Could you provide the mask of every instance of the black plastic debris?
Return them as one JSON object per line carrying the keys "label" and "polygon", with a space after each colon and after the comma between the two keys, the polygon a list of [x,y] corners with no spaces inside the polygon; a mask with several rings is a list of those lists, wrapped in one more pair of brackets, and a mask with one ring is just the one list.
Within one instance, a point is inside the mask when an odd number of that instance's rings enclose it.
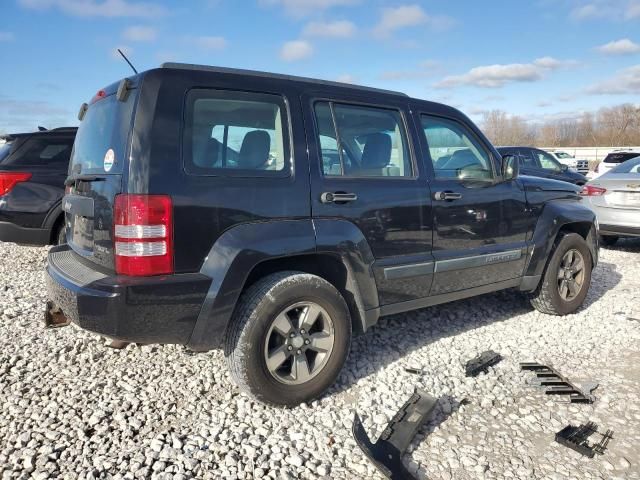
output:
{"label": "black plastic debris", "polygon": [[419,368],[415,367],[405,367],[405,369],[404,370],[409,373],[420,375],[424,375],[426,372],[423,370]]}
{"label": "black plastic debris", "polygon": [[503,358],[501,355],[491,350],[489,350],[482,353],[478,356],[470,360],[466,364],[466,377],[474,377],[483,372],[488,372],[488,368],[500,362]]}
{"label": "black plastic debris", "polygon": [[[597,425],[593,422],[589,422],[583,425],[577,426],[569,425],[565,427],[555,435],[555,441],[588,457],[593,458],[595,454],[603,454],[609,442],[613,437],[613,430],[607,430],[603,435],[597,432]],[[597,434],[601,436],[600,442],[591,445],[588,440],[592,434]]]}
{"label": "black plastic debris", "polygon": [[537,375],[536,384],[542,387],[546,387],[544,393],[547,395],[568,395],[571,403],[593,403],[595,400],[595,396],[585,392],[576,386],[554,369],[554,368],[534,362],[525,362],[520,364],[521,370],[532,371]]}
{"label": "black plastic debris", "polygon": [[396,414],[389,423],[376,442],[372,443],[365,431],[359,416],[355,412],[352,432],[358,445],[369,459],[383,475],[392,480],[410,480],[415,478],[402,463],[402,456],[410,444],[413,438],[421,426],[431,414],[437,402],[435,398],[423,391],[416,389],[416,391]]}

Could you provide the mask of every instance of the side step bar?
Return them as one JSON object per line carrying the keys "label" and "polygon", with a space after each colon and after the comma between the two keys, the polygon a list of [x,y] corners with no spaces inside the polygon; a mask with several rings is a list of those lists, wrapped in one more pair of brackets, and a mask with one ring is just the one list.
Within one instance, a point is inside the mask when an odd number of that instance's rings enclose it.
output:
{"label": "side step bar", "polygon": [[415,392],[391,420],[376,442],[372,443],[364,429],[360,417],[355,412],[352,432],[358,445],[369,459],[378,469],[384,475],[391,480],[410,480],[416,478],[406,468],[402,462],[402,457],[417,432],[429,417],[437,403],[436,399],[425,392],[417,389]]}

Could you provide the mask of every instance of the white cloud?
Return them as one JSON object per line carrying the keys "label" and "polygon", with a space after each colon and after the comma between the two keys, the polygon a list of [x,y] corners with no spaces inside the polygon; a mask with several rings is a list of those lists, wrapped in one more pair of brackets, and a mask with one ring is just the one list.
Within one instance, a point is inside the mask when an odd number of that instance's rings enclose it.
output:
{"label": "white cloud", "polygon": [[579,4],[570,11],[570,18],[576,21],[583,21],[604,19],[608,20],[627,21],[640,18],[640,1],[636,0],[593,0],[588,3]]}
{"label": "white cloud", "polygon": [[303,30],[303,36],[316,37],[345,38],[352,37],[356,32],[356,27],[351,21],[341,20],[343,21],[325,22],[311,22],[306,25]]}
{"label": "white cloud", "polygon": [[222,50],[227,46],[227,42],[225,38],[220,36],[193,36],[186,38],[187,42],[188,43],[197,47],[203,50],[213,51]]}
{"label": "white cloud", "polygon": [[124,30],[123,35],[122,33],[124,39],[133,42],[150,42],[154,41],[157,37],[157,31],[155,28],[146,26],[131,26]]}
{"label": "white cloud", "polygon": [[139,2],[124,0],[18,0],[19,4],[26,8],[41,10],[47,10],[53,8],[58,9],[67,14],[82,17],[129,17],[148,18],[161,16],[167,13],[167,9],[159,4],[150,2]]}
{"label": "white cloud", "polygon": [[35,131],[39,125],[49,128],[53,128],[63,126],[70,126],[78,123],[73,114],[75,113],[65,107],[61,107],[48,101],[36,100],[18,100],[6,97],[0,96],[0,131],[10,133],[14,132]]}
{"label": "white cloud", "polygon": [[14,40],[15,38],[14,34],[11,32],[0,31],[0,42],[9,42]]}
{"label": "white cloud", "polygon": [[485,88],[500,88],[509,83],[522,82],[534,82],[540,80],[550,71],[575,64],[575,62],[567,61],[561,61],[551,57],[543,57],[537,59],[530,63],[498,64],[476,67],[461,75],[448,76],[436,84],[435,87],[440,88],[449,88],[462,85],[467,85]]}
{"label": "white cloud", "polygon": [[303,40],[296,40],[294,41],[290,41],[285,43],[282,48],[280,52],[280,58],[285,61],[292,62],[302,60],[311,57],[313,54],[313,49],[312,45],[308,42]]}
{"label": "white cloud", "polygon": [[593,85],[587,89],[587,93],[598,95],[602,95],[609,94],[613,95],[624,94],[640,94],[640,65],[636,65],[617,72],[613,77]]}
{"label": "white cloud", "polygon": [[625,55],[639,53],[640,51],[640,45],[634,42],[627,38],[619,40],[610,42],[601,46],[597,47],[598,51],[606,55]]}
{"label": "white cloud", "polygon": [[387,37],[397,30],[405,28],[423,25],[438,29],[444,29],[450,27],[454,22],[450,17],[429,15],[424,11],[422,7],[416,4],[406,5],[393,8],[383,8],[381,17],[374,29],[374,34],[379,37]]}
{"label": "white cloud", "polygon": [[333,7],[348,6],[352,6],[358,4],[362,0],[259,0],[262,4],[270,6],[276,5],[284,8],[286,13],[293,16],[300,17],[318,13]]}

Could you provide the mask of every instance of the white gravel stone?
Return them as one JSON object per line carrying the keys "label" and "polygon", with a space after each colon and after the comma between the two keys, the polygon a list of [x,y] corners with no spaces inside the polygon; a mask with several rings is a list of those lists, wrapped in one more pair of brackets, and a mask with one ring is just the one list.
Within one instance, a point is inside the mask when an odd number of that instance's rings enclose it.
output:
{"label": "white gravel stone", "polygon": [[[229,378],[221,351],[193,354],[178,346],[130,346],[121,350],[107,349],[102,338],[73,326],[45,331],[41,322],[46,294],[43,271],[47,250],[0,243],[0,469],[3,480],[24,478],[117,479],[320,478],[383,479],[358,448],[350,433],[354,409],[358,411],[370,436],[375,439],[417,385],[441,400],[431,421],[419,431],[404,461],[421,478],[466,479],[618,478],[640,480],[640,323],[640,276],[640,240],[623,240],[615,248],[603,249],[584,308],[562,319],[535,312],[517,292],[502,292],[383,319],[368,334],[354,339],[351,355],[336,385],[321,399],[293,409],[269,408],[243,396]],[[546,396],[529,384],[533,375],[518,371],[521,360],[551,364],[577,383],[599,382],[594,405],[571,405]],[[554,433],[565,425],[583,423],[589,419],[616,432],[605,454],[588,460],[553,441]],[[464,376],[463,363],[488,348],[501,353],[505,359],[488,372],[472,379]],[[403,370],[407,365],[425,369],[426,375],[412,375]]]}

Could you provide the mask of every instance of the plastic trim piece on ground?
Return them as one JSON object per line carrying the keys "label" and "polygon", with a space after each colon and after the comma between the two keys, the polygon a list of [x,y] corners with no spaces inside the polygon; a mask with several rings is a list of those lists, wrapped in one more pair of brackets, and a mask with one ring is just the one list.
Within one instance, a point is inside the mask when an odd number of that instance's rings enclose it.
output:
{"label": "plastic trim piece on ground", "polygon": [[500,354],[490,350],[489,350],[482,353],[478,356],[470,360],[466,363],[465,372],[467,377],[474,377],[483,372],[488,372],[488,368],[500,362],[503,358]]}
{"label": "plastic trim piece on ground", "polygon": [[588,439],[592,434],[597,433],[597,425],[593,421],[577,427],[570,425],[565,427],[555,435],[555,441],[592,459],[596,453],[602,455],[604,452],[609,442],[613,437],[613,430],[608,430],[603,434],[599,434],[602,438],[597,444],[589,444]]}
{"label": "plastic trim piece on ground", "polygon": [[[532,371],[536,374],[538,386],[545,387],[545,395],[568,395],[571,403],[593,403],[596,397],[588,393],[586,393],[577,387],[553,368],[548,366],[533,362],[520,363],[521,370],[528,371]],[[590,389],[592,390],[596,388],[597,384]]]}
{"label": "plastic trim piece on ground", "polygon": [[416,478],[406,468],[402,462],[402,456],[410,444],[413,438],[421,426],[431,414],[437,402],[435,398],[417,388],[416,391],[396,414],[389,423],[376,442],[372,443],[365,431],[359,416],[355,412],[352,432],[358,445],[369,459],[378,469],[384,475],[391,480],[411,480]]}

